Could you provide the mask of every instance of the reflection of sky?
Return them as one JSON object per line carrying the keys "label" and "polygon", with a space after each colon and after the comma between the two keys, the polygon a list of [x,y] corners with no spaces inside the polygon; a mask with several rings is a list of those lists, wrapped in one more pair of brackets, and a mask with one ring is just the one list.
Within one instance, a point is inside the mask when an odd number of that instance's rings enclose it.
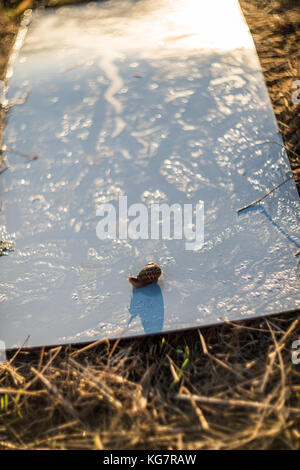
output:
{"label": "reflection of sky", "polygon": [[[28,164],[18,155],[9,155],[11,167],[0,180],[4,210],[0,214],[0,234],[14,234],[17,249],[1,260],[5,279],[0,280],[0,329],[8,345],[31,336],[29,344],[81,341],[125,333],[131,335],[215,323],[221,315],[232,319],[292,309],[299,304],[294,255],[297,233],[298,196],[292,180],[263,202],[264,211],[254,210],[237,215],[236,209],[256,199],[283,179],[289,166],[285,154],[279,146],[271,144],[258,145],[258,141],[281,140],[250,36],[235,1],[216,1],[206,2],[178,1],[144,2],[107,2],[48,11],[33,20],[10,82],[10,97],[31,87],[31,92],[25,104],[13,109],[6,131],[6,144],[24,151],[38,153],[41,158]],[[141,202],[193,203],[203,200],[205,205],[205,245],[198,253],[184,251],[185,240],[127,240],[101,241],[96,238],[96,208],[100,203],[117,202],[119,195],[127,195],[129,204]],[[147,313],[154,299],[144,299],[145,311],[140,310],[141,298],[147,290],[134,294],[125,276],[136,273],[149,261],[158,261],[164,272],[156,288],[157,314]]]}

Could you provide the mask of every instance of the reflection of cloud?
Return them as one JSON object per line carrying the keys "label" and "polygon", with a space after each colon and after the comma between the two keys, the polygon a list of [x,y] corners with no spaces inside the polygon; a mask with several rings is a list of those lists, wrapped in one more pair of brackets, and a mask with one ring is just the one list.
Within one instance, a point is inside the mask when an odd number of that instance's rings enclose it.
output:
{"label": "reflection of cloud", "polygon": [[[123,110],[121,101],[118,98],[118,92],[122,89],[123,85],[123,81],[119,73],[119,69],[113,62],[110,56],[104,55],[100,61],[100,65],[105,72],[110,84],[106,91],[104,95],[107,101],[112,107],[115,111],[116,114],[121,114]],[[118,115],[115,119],[115,128],[112,134],[112,137],[115,137],[121,133],[125,126],[125,121]]]}
{"label": "reflection of cloud", "polygon": [[[237,0],[212,0],[205,2],[198,0],[142,0],[138,2],[130,0],[116,0],[112,2],[106,2],[101,5],[100,15],[98,5],[87,5],[82,8],[78,16],[68,15],[68,9],[64,8],[60,9],[56,15],[50,15],[40,27],[36,22],[35,30],[39,40],[34,47],[43,50],[54,41],[62,46],[74,49],[84,48],[93,55],[107,56],[111,59],[132,53],[136,59],[139,56],[147,59],[165,56],[176,56],[180,53],[195,51],[200,49],[229,50],[243,47],[253,49],[252,39],[246,24],[240,20],[240,11]],[[46,24],[47,34],[44,33]],[[46,43],[40,38],[45,38]]]}
{"label": "reflection of cloud", "polygon": [[161,332],[163,327],[164,317],[164,305],[162,293],[159,284],[155,283],[143,288],[136,289],[134,288],[132,292],[132,296],[129,309],[131,316],[129,323],[131,323],[134,317],[140,316],[143,327],[146,334]]}

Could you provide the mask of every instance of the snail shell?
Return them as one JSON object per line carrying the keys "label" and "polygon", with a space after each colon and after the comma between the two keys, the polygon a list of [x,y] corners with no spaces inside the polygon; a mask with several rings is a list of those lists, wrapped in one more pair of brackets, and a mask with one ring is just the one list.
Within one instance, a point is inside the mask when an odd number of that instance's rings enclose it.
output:
{"label": "snail shell", "polygon": [[132,284],[132,286],[136,288],[143,287],[157,281],[161,274],[161,268],[156,263],[152,262],[150,262],[144,266],[136,277],[131,276],[127,277],[128,281]]}

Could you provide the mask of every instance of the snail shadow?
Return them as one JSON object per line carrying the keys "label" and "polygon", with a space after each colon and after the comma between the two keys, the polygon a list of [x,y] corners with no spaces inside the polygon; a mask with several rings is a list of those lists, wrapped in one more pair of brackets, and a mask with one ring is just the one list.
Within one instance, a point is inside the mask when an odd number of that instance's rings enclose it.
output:
{"label": "snail shadow", "polygon": [[135,317],[140,316],[142,325],[146,334],[151,334],[161,332],[163,328],[164,318],[164,304],[161,289],[158,283],[154,283],[150,285],[142,288],[133,288],[129,311],[131,315],[128,325],[128,327]]}

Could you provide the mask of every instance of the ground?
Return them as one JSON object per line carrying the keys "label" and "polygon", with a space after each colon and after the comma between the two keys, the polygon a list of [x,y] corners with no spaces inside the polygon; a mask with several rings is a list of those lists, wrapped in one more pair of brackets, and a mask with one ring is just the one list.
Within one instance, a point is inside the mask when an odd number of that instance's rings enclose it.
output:
{"label": "ground", "polygon": [[[104,341],[85,346],[73,346],[9,352],[7,364],[0,364],[0,449],[300,449],[300,366],[292,362],[293,342],[300,339],[300,322],[299,311],[261,319],[180,333],[112,342]],[[268,89],[299,189],[300,145],[300,104],[292,102],[293,82],[300,79],[300,10],[298,0],[239,0],[254,38]],[[21,13],[27,8],[45,5],[60,5],[62,1],[0,0],[0,79],[4,77],[5,65]],[[2,129],[4,115],[2,109]]]}

